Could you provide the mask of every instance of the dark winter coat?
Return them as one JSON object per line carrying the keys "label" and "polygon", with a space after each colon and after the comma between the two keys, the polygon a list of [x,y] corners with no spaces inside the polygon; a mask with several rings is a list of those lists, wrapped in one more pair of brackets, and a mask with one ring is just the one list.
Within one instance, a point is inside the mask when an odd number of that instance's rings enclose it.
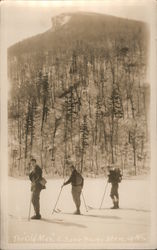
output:
{"label": "dark winter coat", "polygon": [[77,172],[77,170],[73,170],[73,171],[70,177],[64,184],[65,185],[69,184],[70,182],[72,185],[73,186],[82,186],[83,188],[84,180],[80,173]]}
{"label": "dark winter coat", "polygon": [[40,183],[40,182],[42,178],[42,170],[37,164],[35,167],[35,171],[34,169],[29,175],[29,179],[30,179],[32,183],[31,187],[31,191],[37,190],[41,190],[43,188],[41,184]]}
{"label": "dark winter coat", "polygon": [[109,183],[117,183],[121,182],[122,178],[122,176],[121,172],[119,168],[116,169],[108,171],[110,172],[108,176],[109,178]]}

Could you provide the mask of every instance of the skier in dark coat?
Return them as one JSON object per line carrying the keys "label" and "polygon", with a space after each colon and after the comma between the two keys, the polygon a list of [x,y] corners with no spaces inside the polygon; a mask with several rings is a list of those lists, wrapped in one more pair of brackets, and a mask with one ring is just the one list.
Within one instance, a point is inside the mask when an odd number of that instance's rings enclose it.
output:
{"label": "skier in dark coat", "polygon": [[70,183],[71,183],[72,187],[72,194],[73,200],[76,206],[76,210],[74,214],[80,214],[80,210],[81,200],[80,198],[84,182],[84,180],[80,173],[76,170],[74,166],[73,165],[69,168],[71,168],[71,173],[72,171],[70,178],[62,185],[64,186]]}
{"label": "skier in dark coat", "polygon": [[112,199],[113,203],[113,207],[110,208],[113,209],[118,209],[119,207],[119,195],[118,191],[119,183],[120,183],[122,179],[122,175],[120,169],[116,167],[115,168],[111,168],[110,166],[108,167],[109,173],[108,178],[109,176],[108,182],[111,183],[112,187],[111,185],[111,191],[110,196]]}
{"label": "skier in dark coat", "polygon": [[31,200],[34,207],[35,215],[30,218],[32,219],[41,219],[40,210],[40,194],[41,190],[45,188],[40,182],[42,181],[42,169],[36,164],[36,160],[35,159],[31,159],[31,165],[33,169],[33,170],[29,175],[29,177],[31,181],[32,200]]}

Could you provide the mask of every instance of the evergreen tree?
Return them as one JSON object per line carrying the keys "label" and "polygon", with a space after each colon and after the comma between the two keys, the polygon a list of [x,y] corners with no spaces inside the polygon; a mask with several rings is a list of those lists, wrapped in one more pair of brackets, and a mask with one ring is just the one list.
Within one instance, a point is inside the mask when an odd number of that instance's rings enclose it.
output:
{"label": "evergreen tree", "polygon": [[84,155],[89,144],[88,143],[89,132],[87,124],[87,115],[84,115],[83,120],[83,122],[80,128],[81,138],[81,150],[80,148],[81,154],[81,170],[80,170],[82,174],[83,169],[84,159]]}
{"label": "evergreen tree", "polygon": [[121,103],[121,98],[119,93],[118,90],[117,86],[114,83],[112,91],[111,96],[109,99],[109,101],[108,106],[111,119],[110,132],[110,137],[111,149],[112,159],[112,163],[114,163],[114,136],[116,131],[115,130],[115,119],[119,119],[123,117],[123,109]]}
{"label": "evergreen tree", "polygon": [[49,108],[48,107],[49,90],[48,75],[49,74],[45,74],[42,79],[42,87],[41,85],[42,91],[41,89],[42,93],[42,118],[41,129],[41,133],[43,129],[44,122],[46,122]]}

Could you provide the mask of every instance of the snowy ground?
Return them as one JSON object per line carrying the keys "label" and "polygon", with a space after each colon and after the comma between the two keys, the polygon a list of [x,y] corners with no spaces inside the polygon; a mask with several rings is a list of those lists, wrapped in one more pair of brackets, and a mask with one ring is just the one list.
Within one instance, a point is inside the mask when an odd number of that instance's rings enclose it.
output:
{"label": "snowy ground", "polygon": [[[27,180],[18,180],[13,178],[9,178],[9,228],[8,239],[10,243],[28,243],[32,242],[45,243],[69,243],[71,242],[76,243],[83,242],[87,244],[92,243],[104,244],[109,243],[115,243],[148,242],[150,235],[150,212],[149,199],[150,195],[149,184],[149,178],[141,179],[123,180],[119,187],[120,201],[120,210],[111,210],[112,202],[109,196],[110,190],[110,184],[108,184],[107,190],[102,209],[98,209],[100,205],[106,183],[106,180],[100,179],[85,179],[85,183],[83,192],[86,202],[86,204],[94,208],[86,212],[83,200],[82,199],[81,210],[83,215],[73,215],[75,208],[71,194],[71,186],[69,185],[63,188],[57,208],[61,209],[61,213],[51,214],[63,181],[62,179],[54,180],[48,180],[47,188],[41,192],[41,208],[42,220],[38,221],[27,221],[30,198],[30,182]],[[33,207],[31,213],[33,216]]]}

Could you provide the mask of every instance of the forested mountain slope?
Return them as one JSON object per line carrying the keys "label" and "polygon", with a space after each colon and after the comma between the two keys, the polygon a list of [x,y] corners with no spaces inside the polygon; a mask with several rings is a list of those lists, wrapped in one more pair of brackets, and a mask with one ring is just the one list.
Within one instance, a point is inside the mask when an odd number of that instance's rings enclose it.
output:
{"label": "forested mountain slope", "polygon": [[8,111],[9,127],[10,174],[23,175],[29,171],[29,159],[34,156],[48,175],[64,175],[69,161],[73,160],[77,165],[78,169],[84,173],[98,175],[104,173],[107,164],[118,164],[125,173],[136,174],[145,172],[149,166],[149,128],[147,123],[149,106],[149,86],[147,78],[148,31],[145,23],[94,13],[77,12],[62,14],[52,19],[52,28],[44,33],[27,39],[12,46],[8,50],[8,77],[11,84],[11,89],[9,93]]}

